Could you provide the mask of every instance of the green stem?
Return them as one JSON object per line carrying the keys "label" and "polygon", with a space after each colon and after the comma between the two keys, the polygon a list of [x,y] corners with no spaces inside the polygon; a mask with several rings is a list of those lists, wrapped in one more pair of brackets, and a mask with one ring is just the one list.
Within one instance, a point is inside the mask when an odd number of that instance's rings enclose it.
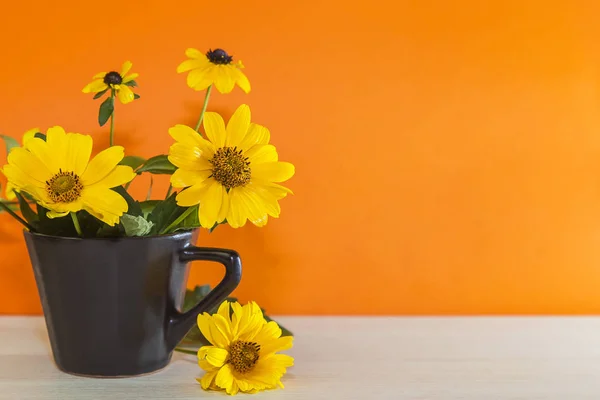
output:
{"label": "green stem", "polygon": [[177,347],[174,350],[182,353],[194,355],[197,355],[198,351],[194,351],[181,348]]}
{"label": "green stem", "polygon": [[81,237],[83,236],[79,222],[79,221],[75,212],[70,212],[71,217],[73,221],[73,223],[79,237]]}
{"label": "green stem", "polygon": [[30,225],[22,218],[18,215],[5,204],[3,203],[5,202],[0,202],[0,208],[1,208],[23,225],[30,231],[34,231],[34,228]]}
{"label": "green stem", "polygon": [[193,207],[190,207],[174,221],[166,228],[161,231],[160,234],[165,234],[175,227],[184,220],[185,220],[190,213],[197,209],[197,207],[195,206],[191,206]]}
{"label": "green stem", "polygon": [[165,199],[168,199],[172,192],[173,187],[172,184],[170,184],[167,191]]}
{"label": "green stem", "polygon": [[195,130],[198,131],[202,122],[204,115],[206,111],[211,92],[212,88],[211,84],[207,89],[202,110],[200,116],[196,125]]}
{"label": "green stem", "polygon": [[115,93],[113,89],[111,93],[111,97],[113,100],[113,110],[110,117],[110,138],[109,145],[112,147],[114,144],[114,105]]}

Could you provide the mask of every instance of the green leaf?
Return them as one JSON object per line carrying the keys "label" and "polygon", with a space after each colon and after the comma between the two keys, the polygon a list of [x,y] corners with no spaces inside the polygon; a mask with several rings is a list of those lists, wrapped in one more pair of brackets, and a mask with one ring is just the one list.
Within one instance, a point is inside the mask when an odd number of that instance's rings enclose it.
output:
{"label": "green leaf", "polygon": [[114,110],[114,99],[111,95],[111,97],[109,97],[100,105],[98,119],[99,125],[102,126],[106,123],[112,114]]}
{"label": "green leaf", "polygon": [[159,155],[151,158],[146,161],[137,171],[139,173],[148,172],[152,174],[167,174],[171,175],[175,172],[177,168],[169,161],[167,155]]}
{"label": "green leaf", "polygon": [[38,216],[31,208],[29,204],[26,200],[21,193],[14,191],[15,194],[18,200],[20,208],[21,213],[23,217],[28,223],[34,227],[39,220]]}
{"label": "green leaf", "polygon": [[210,285],[206,284],[208,285],[196,286],[193,290],[187,289],[186,294],[184,299],[184,303],[182,309],[183,312],[189,311],[192,307],[199,303],[210,291],[211,289]]}
{"label": "green leaf", "polygon": [[130,196],[126,189],[121,186],[119,186],[112,189],[113,190],[121,195],[126,201],[128,205],[128,209],[127,213],[134,216],[142,216],[142,211],[139,203]]}
{"label": "green leaf", "polygon": [[100,227],[97,230],[94,235],[96,237],[110,238],[114,238],[121,237],[125,235],[125,230],[122,224],[120,223],[113,226],[107,225],[109,224],[102,223]]}
{"label": "green leaf", "polygon": [[197,204],[196,206],[192,206],[195,210],[188,214],[186,218],[180,223],[172,229],[169,233],[178,231],[179,230],[188,230],[198,228],[201,226],[199,221],[198,206]]}
{"label": "green leaf", "polygon": [[139,202],[142,212],[142,214],[146,219],[149,215],[153,210],[161,201],[162,200],[146,200],[148,201]]}
{"label": "green leaf", "polygon": [[127,86],[132,87],[136,87],[138,86],[135,80],[130,80],[132,81],[129,81],[125,83],[123,83]]}
{"label": "green leaf", "polygon": [[37,224],[37,232],[48,235],[57,236],[75,237],[78,236],[73,224],[72,220],[69,216],[58,218],[50,219],[47,215],[48,210],[37,203],[37,213],[39,220]]}
{"label": "green leaf", "polygon": [[121,218],[121,222],[125,230],[126,236],[145,236],[149,234],[151,230],[153,223],[148,221],[142,216],[133,216],[128,214],[124,214]]}
{"label": "green leaf", "polygon": [[46,135],[40,132],[36,132],[34,136],[35,138],[39,138],[43,140],[44,141],[46,141]]}
{"label": "green leaf", "polygon": [[6,149],[6,154],[8,155],[11,149],[16,147],[20,147],[20,146],[19,142],[15,139],[9,136],[4,135],[0,135],[0,139],[1,138],[4,140]]}
{"label": "green leaf", "polygon": [[153,186],[153,178],[154,177],[150,176],[150,182],[148,190],[146,196],[145,200],[147,201],[150,200],[152,192]]}
{"label": "green leaf", "polygon": [[[6,201],[1,201],[3,204],[4,205],[8,207],[11,211],[20,211],[19,203]],[[6,212],[4,209],[0,207],[0,213]]]}
{"label": "green leaf", "polygon": [[93,98],[94,100],[99,98],[103,96],[109,89],[108,87],[107,89],[106,89],[95,94]]}
{"label": "green leaf", "polygon": [[136,100],[140,98],[141,96],[139,94],[135,94],[134,92],[134,100]]}
{"label": "green leaf", "polygon": [[157,204],[148,217],[148,220],[154,223],[152,230],[152,234],[158,234],[185,211],[185,208],[178,206],[176,202],[176,193],[171,194],[165,201],[161,201]]}
{"label": "green leaf", "polygon": [[119,165],[131,166],[130,167],[135,170],[145,163],[146,159],[142,157],[136,156],[126,156],[120,161]]}

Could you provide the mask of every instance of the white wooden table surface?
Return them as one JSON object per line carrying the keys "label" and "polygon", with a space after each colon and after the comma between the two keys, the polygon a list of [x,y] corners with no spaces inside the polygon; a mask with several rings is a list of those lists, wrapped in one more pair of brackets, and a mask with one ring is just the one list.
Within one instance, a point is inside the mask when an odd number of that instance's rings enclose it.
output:
{"label": "white wooden table surface", "polygon": [[[285,317],[278,320],[296,334],[295,347],[290,351],[297,363],[283,380],[287,388],[241,398],[304,400],[331,399],[397,399],[494,400],[498,399],[557,400],[600,399],[600,318],[339,318]],[[204,392],[195,380],[201,373],[194,357],[177,353],[169,367],[160,372],[144,377],[120,379],[97,379],[76,377],[59,372],[53,363],[43,320],[38,317],[0,317],[0,399],[57,399],[64,400],[171,399],[228,398],[225,394]]]}

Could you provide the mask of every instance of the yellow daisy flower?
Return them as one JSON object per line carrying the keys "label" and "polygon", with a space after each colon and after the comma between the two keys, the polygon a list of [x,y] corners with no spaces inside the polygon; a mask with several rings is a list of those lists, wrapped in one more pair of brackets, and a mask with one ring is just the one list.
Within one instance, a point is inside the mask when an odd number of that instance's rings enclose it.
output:
{"label": "yellow daisy flower", "polygon": [[[26,148],[27,146],[27,142],[34,137],[36,133],[40,132],[39,128],[32,128],[24,133],[22,139],[22,146]],[[5,190],[5,195],[7,200],[12,201],[16,199],[15,189],[14,185],[9,182],[7,182]]]}
{"label": "yellow daisy flower", "polygon": [[[294,359],[288,355],[275,353],[291,348],[293,344],[293,336],[281,337],[282,332],[276,322],[272,321],[267,323],[259,306],[254,301],[242,306],[236,302],[230,303],[226,301],[219,308],[217,314],[211,315],[207,313],[198,316],[197,320],[199,329],[212,346],[204,346],[198,350],[199,366],[207,372],[201,379],[197,379],[203,389],[224,390],[233,396],[239,392],[252,393],[262,390],[283,387],[281,380],[288,367],[293,366]],[[234,313],[230,316],[230,305]]]}
{"label": "yellow daisy flower", "polygon": [[227,52],[221,49],[209,50],[205,55],[195,48],[190,48],[186,50],[186,56],[190,58],[182,63],[177,67],[177,72],[181,73],[190,71],[187,77],[187,83],[189,87],[200,92],[213,84],[220,93],[230,93],[236,84],[247,94],[251,89],[250,84],[246,76],[241,70],[244,67],[241,61],[233,62],[233,57],[227,54]]}
{"label": "yellow daisy flower", "polygon": [[26,147],[13,148],[8,156],[8,164],[4,166],[2,171],[14,188],[28,193],[35,198],[38,203],[49,210],[48,216],[52,218],[65,216],[70,212],[85,210],[109,225],[117,224],[121,215],[127,211],[128,205],[124,198],[111,189],[131,181],[136,176],[131,167],[117,165],[125,155],[121,146],[113,146],[101,152],[90,160],[93,144],[91,136],[74,133],[66,133],[62,127],[56,126],[48,129],[45,141],[39,138],[28,139]]}
{"label": "yellow daisy flower", "polygon": [[124,104],[130,103],[135,99],[135,95],[128,84],[140,75],[137,73],[128,74],[132,66],[130,61],[124,62],[120,73],[115,71],[105,72],[100,72],[93,77],[94,80],[82,89],[82,93],[96,93],[103,92],[109,89],[109,88],[115,91],[116,97]]}
{"label": "yellow daisy flower", "polygon": [[285,181],[294,175],[295,169],[291,163],[278,161],[278,155],[275,147],[269,144],[270,134],[267,128],[250,122],[251,116],[248,105],[242,105],[234,112],[226,127],[223,118],[216,112],[206,112],[203,122],[207,140],[190,127],[179,124],[169,129],[169,133],[177,142],[170,147],[168,160],[179,168],[171,177],[171,184],[176,188],[187,188],[178,194],[177,203],[184,207],[200,204],[199,221],[203,227],[210,228],[226,219],[228,224],[235,228],[244,226],[247,220],[258,226],[265,226],[269,216],[277,218],[281,212],[278,201],[286,196],[290,190],[276,183]]}

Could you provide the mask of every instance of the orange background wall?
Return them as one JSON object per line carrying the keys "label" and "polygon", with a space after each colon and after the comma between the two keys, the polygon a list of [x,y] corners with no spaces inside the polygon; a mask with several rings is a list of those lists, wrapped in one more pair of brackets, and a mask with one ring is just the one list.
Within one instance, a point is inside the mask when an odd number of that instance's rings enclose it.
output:
{"label": "orange background wall", "polygon": [[[107,130],[96,125],[97,102],[79,92],[93,74],[133,60],[143,100],[117,110],[117,144],[125,145],[128,153],[149,156],[167,151],[171,141],[166,130],[175,123],[195,123],[203,96],[185,87],[185,76],[174,73],[186,47],[222,47],[244,62],[254,90],[247,96],[238,89],[231,95],[215,95],[209,109],[229,115],[241,101],[252,105],[253,120],[270,128],[281,159],[295,163],[298,172],[289,184],[296,194],[282,201],[283,215],[262,229],[249,226],[236,230],[222,226],[214,234],[201,233],[201,244],[235,248],[243,255],[244,279],[236,294],[243,300],[254,299],[275,314],[376,314],[595,313],[600,311],[600,33],[598,2],[531,1],[341,1],[120,1],[106,0],[101,2],[32,0],[9,3],[1,16],[0,132],[18,137],[28,128],[64,125],[68,130],[94,134],[97,146],[107,145]],[[39,313],[41,308],[19,226],[4,214],[0,218],[0,313]],[[219,269],[202,264],[194,268],[190,285],[216,279]],[[145,192],[146,176],[136,183],[137,193]],[[157,183],[157,197],[167,189],[165,179]]]}

